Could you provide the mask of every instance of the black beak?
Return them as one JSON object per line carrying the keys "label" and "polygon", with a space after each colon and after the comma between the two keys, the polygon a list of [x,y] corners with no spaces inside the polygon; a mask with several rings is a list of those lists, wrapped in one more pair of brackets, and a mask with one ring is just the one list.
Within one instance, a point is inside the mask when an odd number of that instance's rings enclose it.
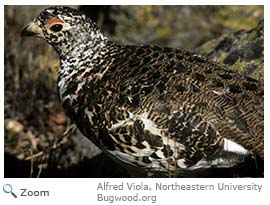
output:
{"label": "black beak", "polygon": [[32,36],[35,34],[29,31],[29,26],[26,26],[21,32],[21,37],[25,37]]}
{"label": "black beak", "polygon": [[42,30],[36,23],[32,22],[30,22],[21,32],[21,37],[26,37],[33,36],[37,37],[44,38],[44,36]]}

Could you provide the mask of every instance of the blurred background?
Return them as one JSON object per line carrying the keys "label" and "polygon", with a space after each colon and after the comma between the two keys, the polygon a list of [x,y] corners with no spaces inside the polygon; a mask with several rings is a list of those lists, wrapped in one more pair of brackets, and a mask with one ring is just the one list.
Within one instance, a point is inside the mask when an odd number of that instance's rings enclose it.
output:
{"label": "blurred background", "polygon": [[[5,177],[133,177],[128,172],[105,155],[89,141],[83,137],[69,121],[64,114],[56,92],[56,83],[58,64],[58,57],[51,47],[42,40],[33,38],[20,38],[21,29],[48,6],[5,6],[4,13],[5,17],[4,30],[5,43],[4,48],[4,92],[5,160]],[[96,22],[101,30],[113,41],[123,44],[149,44],[184,49],[194,51],[220,63],[232,69],[236,69],[246,75],[263,80],[263,15],[263,6],[255,6],[250,6],[72,6],[81,10]],[[256,161],[247,158],[248,165],[242,165],[236,169],[212,170],[211,177],[241,177],[245,176],[258,177],[262,176]],[[246,169],[246,166],[257,167],[254,169]],[[205,173],[199,176],[209,176]]]}

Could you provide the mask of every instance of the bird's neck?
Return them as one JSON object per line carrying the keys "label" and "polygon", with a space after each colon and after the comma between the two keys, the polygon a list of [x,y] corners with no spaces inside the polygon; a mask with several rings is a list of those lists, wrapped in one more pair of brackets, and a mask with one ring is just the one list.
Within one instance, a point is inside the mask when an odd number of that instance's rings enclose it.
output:
{"label": "bird's neck", "polygon": [[103,35],[100,31],[95,31],[95,33],[90,33],[87,37],[81,38],[83,40],[77,41],[74,45],[73,43],[73,47],[69,49],[64,52],[58,52],[58,53],[60,57],[60,65],[61,63],[60,73],[66,73],[75,72],[75,70],[81,70],[85,68],[90,69],[93,64],[94,61],[106,52],[106,46],[111,43],[108,38]]}

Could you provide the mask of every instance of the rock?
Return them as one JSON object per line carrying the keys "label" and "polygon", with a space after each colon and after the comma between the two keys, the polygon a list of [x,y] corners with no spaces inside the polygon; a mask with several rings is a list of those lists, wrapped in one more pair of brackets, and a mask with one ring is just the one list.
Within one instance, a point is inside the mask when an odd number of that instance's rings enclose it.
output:
{"label": "rock", "polygon": [[250,30],[242,30],[235,32],[231,34],[226,34],[216,39],[210,41],[204,44],[196,50],[196,52],[220,63],[226,65],[229,69],[238,70],[244,74],[257,79],[263,79],[264,61],[264,22],[263,20],[258,23],[256,27]]}
{"label": "rock", "polygon": [[4,123],[5,127],[7,130],[8,131],[15,133],[18,133],[22,131],[24,127],[23,124],[22,124],[19,122],[15,120],[11,119],[5,119]]}

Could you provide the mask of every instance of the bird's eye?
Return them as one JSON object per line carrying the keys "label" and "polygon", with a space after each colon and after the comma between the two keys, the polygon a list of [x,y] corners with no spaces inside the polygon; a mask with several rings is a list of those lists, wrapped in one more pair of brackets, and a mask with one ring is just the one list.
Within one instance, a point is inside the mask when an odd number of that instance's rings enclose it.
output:
{"label": "bird's eye", "polygon": [[50,30],[54,32],[58,32],[62,30],[63,26],[60,24],[54,24],[54,25],[50,27]]}

